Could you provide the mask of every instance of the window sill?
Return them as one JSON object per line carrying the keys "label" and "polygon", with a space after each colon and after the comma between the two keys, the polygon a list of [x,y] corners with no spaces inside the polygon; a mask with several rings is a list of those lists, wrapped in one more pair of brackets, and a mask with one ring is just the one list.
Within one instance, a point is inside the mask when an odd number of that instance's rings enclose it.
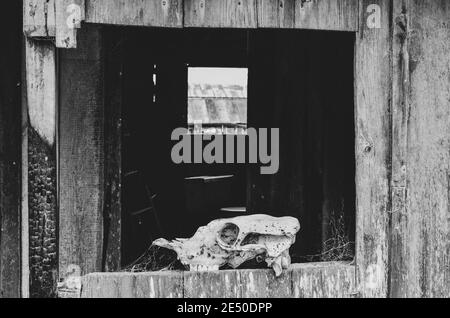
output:
{"label": "window sill", "polygon": [[310,264],[294,264],[277,279],[271,269],[257,270],[232,270],[213,272],[161,272],[139,273],[94,273],[82,277],[82,287],[80,291],[59,290],[60,297],[83,298],[323,298],[346,298],[355,296],[355,266],[347,263],[312,263]]}

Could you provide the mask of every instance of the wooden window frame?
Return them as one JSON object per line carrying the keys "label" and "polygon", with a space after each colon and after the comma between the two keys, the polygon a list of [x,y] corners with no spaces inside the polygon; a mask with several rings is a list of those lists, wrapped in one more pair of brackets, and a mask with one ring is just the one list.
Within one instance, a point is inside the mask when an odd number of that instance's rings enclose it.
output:
{"label": "wooden window frame", "polygon": [[[170,4],[181,1],[168,1],[169,7],[158,7],[155,0],[149,0],[145,3],[161,13],[151,17],[135,15],[137,8],[117,14],[121,0],[60,0],[53,6],[46,4],[46,16],[34,16],[32,22],[25,13],[24,29],[30,43],[27,55],[27,74],[42,68],[51,70],[53,65],[57,65],[55,50],[45,48],[38,39],[55,37],[57,48],[75,48],[77,44],[77,29],[85,27],[80,23],[71,28],[67,26],[68,13],[65,9],[71,4],[78,5],[82,10],[78,19],[89,24],[111,24],[168,27],[225,27],[258,28],[266,27],[311,29],[356,32],[355,59],[355,96],[357,221],[356,276],[357,291],[361,297],[386,297],[388,293],[390,184],[391,121],[390,114],[391,74],[390,35],[391,4],[389,0],[341,0],[329,15],[330,7],[323,1],[282,1],[284,10],[274,9],[273,4],[263,0],[225,0],[223,6],[215,7],[205,6],[205,0],[184,0],[186,16],[180,20],[181,8]],[[59,277],[64,278],[69,268],[74,264],[80,268],[82,274],[104,270],[102,225],[103,205],[75,209],[74,205],[67,204],[63,210],[59,198],[59,219],[67,223],[59,229],[59,237],[64,243],[59,242]],[[41,107],[43,103],[55,108],[56,114],[59,76],[55,70],[46,72],[46,78],[39,86],[28,84],[28,114],[31,118],[30,124],[34,124],[33,117],[45,116],[48,109]],[[98,71],[96,67],[98,60],[94,45],[85,50],[81,44],[80,49],[66,55],[71,61],[80,61]],[[74,226],[87,218],[95,223],[88,233]],[[98,29],[86,28],[86,35],[91,44],[97,44]],[[96,176],[91,186],[97,188],[105,176],[99,167],[94,167]],[[103,155],[97,147],[104,137],[102,133],[94,136],[94,157]],[[379,26],[369,23],[370,16],[378,13],[381,22]],[[100,189],[94,202],[100,202],[105,193]],[[69,188],[77,185],[76,180],[67,180]],[[295,18],[285,14],[295,7]],[[355,9],[348,12],[340,10],[346,5]],[[38,0],[26,0],[40,5],[44,5]],[[56,132],[59,126],[56,120],[53,127]],[[368,10],[370,6],[375,6],[375,12]],[[60,177],[58,192],[62,193]],[[215,19],[214,12],[218,12],[220,18]],[[46,135],[40,135],[46,143]],[[28,81],[37,80],[29,76]],[[54,7],[54,21],[51,13]],[[25,12],[29,6],[25,3]],[[101,97],[93,93],[96,99]],[[54,80],[47,79],[54,76]]]}

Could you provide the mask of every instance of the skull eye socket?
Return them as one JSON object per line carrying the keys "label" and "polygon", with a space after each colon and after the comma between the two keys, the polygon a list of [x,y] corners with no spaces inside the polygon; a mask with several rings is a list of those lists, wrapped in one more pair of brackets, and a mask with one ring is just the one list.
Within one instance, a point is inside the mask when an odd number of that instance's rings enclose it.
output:
{"label": "skull eye socket", "polygon": [[241,244],[241,246],[257,244],[261,235],[257,233],[249,233],[243,240]]}
{"label": "skull eye socket", "polygon": [[240,231],[239,227],[235,224],[231,223],[227,223],[219,233],[219,237],[218,238],[221,242],[224,245],[232,247],[236,242]]}

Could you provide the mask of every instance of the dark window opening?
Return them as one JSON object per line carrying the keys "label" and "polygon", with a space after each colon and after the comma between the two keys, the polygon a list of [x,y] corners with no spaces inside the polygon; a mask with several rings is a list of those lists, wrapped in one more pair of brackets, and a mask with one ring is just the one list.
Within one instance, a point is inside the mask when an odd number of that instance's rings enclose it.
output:
{"label": "dark window opening", "polygon": [[[253,214],[269,214],[275,216],[293,216],[299,218],[302,228],[291,251],[294,262],[351,260],[354,255],[355,229],[355,141],[353,69],[354,33],[293,30],[186,29],[180,30],[127,28],[123,37],[122,148],[122,264],[127,265],[143,254],[153,240],[162,237],[169,239],[191,237],[197,229],[214,219]],[[172,131],[180,127],[195,129],[195,115],[190,114],[189,101],[189,68],[231,68],[248,70],[245,123],[241,119],[223,123],[258,128],[280,128],[280,169],[276,175],[260,175],[260,165],[218,164],[174,164],[171,159],[171,150],[174,144],[170,138]]]}

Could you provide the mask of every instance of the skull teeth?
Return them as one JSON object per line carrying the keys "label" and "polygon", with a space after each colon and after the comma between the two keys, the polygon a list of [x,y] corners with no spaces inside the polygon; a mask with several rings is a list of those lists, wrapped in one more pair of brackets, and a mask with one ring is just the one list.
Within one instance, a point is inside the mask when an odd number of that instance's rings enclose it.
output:
{"label": "skull teeth", "polygon": [[214,266],[200,265],[190,265],[190,271],[201,272],[213,271],[217,271],[219,270],[219,266],[215,265]]}

